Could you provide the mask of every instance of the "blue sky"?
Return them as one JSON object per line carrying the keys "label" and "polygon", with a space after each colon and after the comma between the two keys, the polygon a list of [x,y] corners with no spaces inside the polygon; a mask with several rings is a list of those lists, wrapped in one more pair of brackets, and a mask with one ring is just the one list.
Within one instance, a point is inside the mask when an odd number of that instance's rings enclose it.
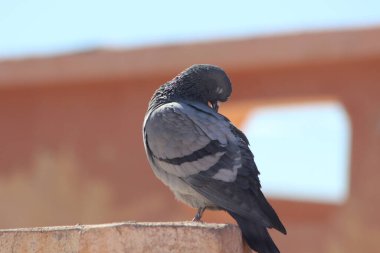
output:
{"label": "blue sky", "polygon": [[303,1],[299,0],[277,1],[272,0],[262,1],[253,0],[217,1],[203,1],[199,0],[187,1],[162,0],[158,1],[128,1],[124,0],[92,1],[87,0],[77,1],[70,0],[62,1],[34,0],[0,0],[0,58],[19,57],[41,54],[54,54],[93,48],[110,46],[117,47],[139,47],[148,45],[251,36],[304,31],[380,25],[380,0],[333,0]]}

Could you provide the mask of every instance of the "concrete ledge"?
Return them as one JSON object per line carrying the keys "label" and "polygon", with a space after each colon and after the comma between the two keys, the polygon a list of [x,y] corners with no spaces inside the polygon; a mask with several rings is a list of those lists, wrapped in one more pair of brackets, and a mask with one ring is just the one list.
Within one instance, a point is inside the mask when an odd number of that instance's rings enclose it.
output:
{"label": "concrete ledge", "polygon": [[59,227],[48,227],[24,229],[12,229],[0,230],[0,253],[36,253],[44,253],[58,252],[67,253],[119,253],[126,252],[130,253],[155,252],[179,252],[183,253],[192,252],[225,253],[244,253],[251,252],[247,246],[243,243],[240,230],[236,225],[183,222],[161,223],[146,223],[127,222],[98,225],[82,225]]}

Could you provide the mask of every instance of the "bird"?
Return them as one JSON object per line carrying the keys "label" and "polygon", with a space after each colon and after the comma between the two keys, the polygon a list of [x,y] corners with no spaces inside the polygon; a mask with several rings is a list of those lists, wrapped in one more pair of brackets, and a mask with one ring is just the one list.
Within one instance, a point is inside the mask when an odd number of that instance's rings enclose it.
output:
{"label": "bird", "polygon": [[246,136],[226,117],[218,112],[220,102],[227,102],[232,92],[232,85],[230,79],[222,68],[209,64],[195,64],[186,69],[169,81],[160,86],[154,93],[149,103],[143,124],[143,138],[145,150],[149,163],[154,173],[174,194],[177,200],[181,201],[197,210],[193,221],[201,221],[204,210],[222,210],[228,212],[236,221],[242,232],[242,236],[251,249],[259,253],[280,253],[268,232],[268,228],[273,228],[284,234],[288,233],[275,211],[262,193],[258,170]]}

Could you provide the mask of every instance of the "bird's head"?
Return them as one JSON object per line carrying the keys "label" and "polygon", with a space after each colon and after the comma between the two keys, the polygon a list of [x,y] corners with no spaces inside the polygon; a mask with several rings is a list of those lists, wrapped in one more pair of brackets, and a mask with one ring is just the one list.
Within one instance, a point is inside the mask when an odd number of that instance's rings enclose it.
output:
{"label": "bird's head", "polygon": [[225,102],[231,94],[232,90],[231,83],[224,70],[216,66],[207,64],[197,64],[186,69],[174,78],[157,89],[150,102],[148,110],[152,110],[162,104],[175,101],[190,101],[202,103],[210,107],[217,112],[218,110],[218,102]]}
{"label": "bird's head", "polygon": [[202,64],[197,64],[188,68],[182,72],[171,81],[176,94],[182,99],[203,103],[211,107],[216,111],[218,111],[218,102],[225,102],[231,94],[232,90],[231,83],[224,70],[214,65]]}

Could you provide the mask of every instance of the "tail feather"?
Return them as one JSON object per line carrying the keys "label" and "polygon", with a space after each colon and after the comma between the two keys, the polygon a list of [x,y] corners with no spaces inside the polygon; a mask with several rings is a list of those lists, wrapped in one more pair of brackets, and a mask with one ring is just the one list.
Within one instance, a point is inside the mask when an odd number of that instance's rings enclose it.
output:
{"label": "tail feather", "polygon": [[259,196],[256,200],[261,209],[264,213],[269,219],[271,224],[270,228],[274,228],[284,234],[288,234],[287,233],[286,229],[280,220],[278,216],[271,205],[269,203],[264,196],[262,192],[259,192]]}
{"label": "tail feather", "polygon": [[229,211],[229,213],[237,222],[241,230],[244,239],[251,248],[259,253],[281,253],[277,247],[270,236],[266,227],[262,225],[257,222],[253,222],[235,213]]}

